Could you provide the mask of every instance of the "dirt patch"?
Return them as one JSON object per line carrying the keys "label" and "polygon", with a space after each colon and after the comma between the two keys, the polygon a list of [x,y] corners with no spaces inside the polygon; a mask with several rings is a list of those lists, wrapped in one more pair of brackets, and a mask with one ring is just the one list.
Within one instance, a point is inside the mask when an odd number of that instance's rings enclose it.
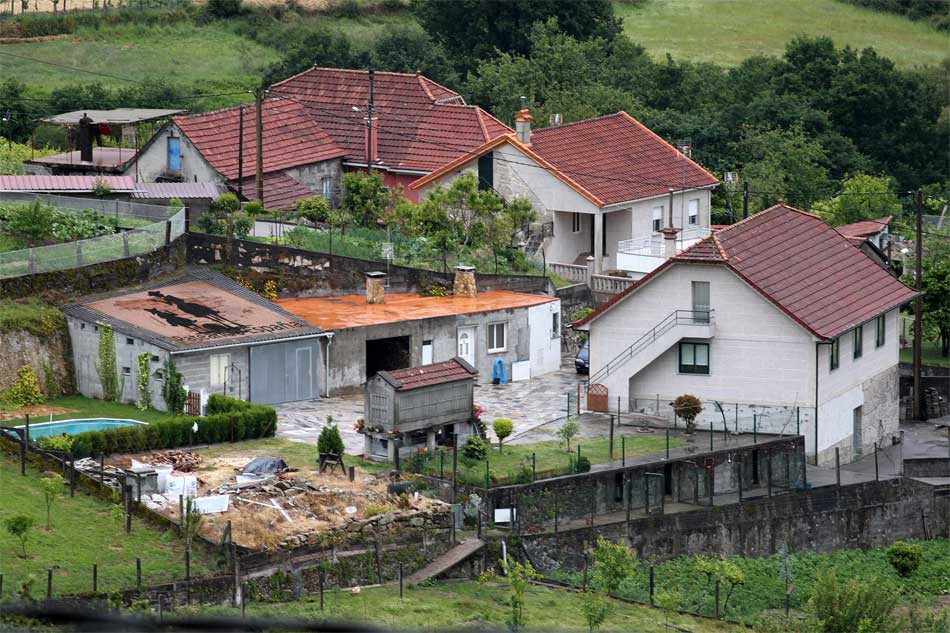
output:
{"label": "dirt patch", "polygon": [[[220,541],[230,520],[233,540],[239,545],[256,550],[274,548],[296,535],[317,533],[342,526],[350,521],[402,510],[426,510],[441,503],[425,497],[405,496],[400,498],[387,493],[388,479],[373,475],[357,467],[354,482],[342,473],[320,473],[316,466],[292,470],[236,491],[236,477],[253,458],[261,454],[261,450],[243,450],[237,447],[232,451],[212,457],[204,454],[200,463],[192,473],[179,473],[197,476],[199,497],[229,493],[230,501],[228,512],[203,515],[199,533],[210,541]],[[178,499],[169,499],[154,510],[177,521],[180,515]],[[130,456],[109,460],[120,467],[130,465]],[[151,455],[134,456],[138,461],[150,461]]]}
{"label": "dirt patch", "polygon": [[31,405],[11,410],[6,410],[0,411],[0,421],[7,421],[22,418],[27,414],[34,418],[46,418],[46,420],[34,420],[34,423],[38,422],[47,421],[50,415],[59,415],[76,412],[77,410],[41,404],[43,405]]}

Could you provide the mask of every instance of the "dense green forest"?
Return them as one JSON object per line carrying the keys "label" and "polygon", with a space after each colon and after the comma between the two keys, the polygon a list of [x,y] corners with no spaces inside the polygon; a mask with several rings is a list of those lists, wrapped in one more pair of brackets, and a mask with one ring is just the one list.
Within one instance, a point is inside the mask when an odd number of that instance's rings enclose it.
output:
{"label": "dense green forest", "polygon": [[[907,191],[923,187],[937,198],[946,187],[950,120],[950,60],[938,66],[903,69],[871,48],[860,50],[838,46],[828,37],[799,36],[788,42],[782,57],[754,56],[732,67],[672,58],[658,59],[624,33],[628,31],[608,0],[567,3],[545,0],[498,3],[491,0],[389,0],[377,3],[339,2],[327,16],[284,6],[258,8],[233,0],[214,0],[201,8],[184,3],[173,9],[21,16],[0,24],[8,32],[14,25],[23,35],[47,35],[121,23],[137,24],[146,40],[150,29],[167,29],[176,24],[224,24],[244,41],[278,52],[277,60],[249,72],[238,86],[218,76],[214,82],[126,78],[120,65],[108,76],[90,75],[51,90],[10,79],[0,84],[0,110],[10,113],[3,134],[21,142],[30,139],[39,116],[64,110],[124,106],[159,106],[201,111],[248,99],[246,91],[260,81],[269,84],[315,64],[321,65],[425,73],[510,123],[523,95],[542,126],[554,112],[569,121],[625,110],[667,139],[690,139],[695,159],[717,174],[734,170],[758,192],[751,202],[754,210],[781,198],[806,207],[835,194],[847,177],[863,172],[885,178],[891,190]],[[366,40],[351,25],[361,18],[392,25]],[[39,133],[38,143],[56,142],[56,137]],[[719,207],[733,203],[720,191]]]}

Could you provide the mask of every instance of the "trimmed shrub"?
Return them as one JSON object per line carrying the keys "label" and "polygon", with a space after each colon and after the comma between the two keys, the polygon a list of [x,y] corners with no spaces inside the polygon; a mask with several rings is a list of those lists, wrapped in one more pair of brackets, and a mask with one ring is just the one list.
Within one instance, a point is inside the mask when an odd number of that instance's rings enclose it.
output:
{"label": "trimmed shrub", "polygon": [[[182,416],[156,423],[80,433],[73,437],[72,452],[77,458],[103,454],[149,451],[180,447],[194,443],[205,444],[273,437],[277,426],[276,412],[272,408],[213,394],[209,399],[207,417]],[[199,431],[193,432],[192,427],[197,422]]]}
{"label": "trimmed shrub", "polygon": [[479,436],[473,435],[467,439],[462,449],[463,456],[469,459],[480,461],[484,460],[488,453],[489,448],[486,442]]}
{"label": "trimmed shrub", "polygon": [[923,551],[921,546],[917,544],[913,544],[902,541],[897,541],[885,550],[885,555],[888,561],[901,577],[905,577],[909,576],[919,567],[922,557]]}
{"label": "trimmed shrub", "polygon": [[591,464],[589,458],[582,455],[577,461],[575,467],[577,473],[582,473],[589,472],[591,468]]}
{"label": "trimmed shrub", "polygon": [[498,418],[493,423],[493,430],[499,441],[499,451],[502,452],[503,441],[513,433],[513,421],[505,418]]}

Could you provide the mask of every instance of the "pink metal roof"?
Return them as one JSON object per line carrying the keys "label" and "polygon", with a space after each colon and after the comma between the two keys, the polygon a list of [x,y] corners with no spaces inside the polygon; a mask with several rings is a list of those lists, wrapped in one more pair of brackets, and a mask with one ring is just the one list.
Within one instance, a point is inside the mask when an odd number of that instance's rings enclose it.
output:
{"label": "pink metal roof", "polygon": [[214,199],[226,191],[224,187],[216,183],[206,182],[181,182],[143,183],[136,183],[136,191],[132,193],[131,198],[148,199],[172,199],[176,198],[181,200],[194,199]]}
{"label": "pink metal roof", "polygon": [[818,216],[779,204],[717,232],[679,253],[587,317],[577,322],[575,326],[583,325],[614,306],[675,263],[691,263],[725,265],[809,332],[822,339],[834,338],[863,323],[914,298],[917,293],[903,284]]}
{"label": "pink metal roof", "polygon": [[27,160],[25,163],[62,165],[81,167],[119,168],[131,161],[136,156],[136,150],[131,148],[101,147],[93,147],[93,162],[82,162],[79,150]]}
{"label": "pink metal roof", "polygon": [[109,186],[113,192],[126,192],[133,191],[137,188],[137,184],[131,177],[117,176],[73,176],[51,175],[0,175],[0,191],[39,192],[91,192],[96,186],[97,182],[102,182]]}

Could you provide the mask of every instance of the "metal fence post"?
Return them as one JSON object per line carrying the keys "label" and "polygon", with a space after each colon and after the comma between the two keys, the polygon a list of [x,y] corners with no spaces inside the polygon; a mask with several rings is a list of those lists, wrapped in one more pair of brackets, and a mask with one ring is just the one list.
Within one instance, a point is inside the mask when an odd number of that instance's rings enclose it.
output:
{"label": "metal fence post", "polygon": [[136,588],[140,591],[142,587],[142,571],[141,558],[137,556],[136,561]]}
{"label": "metal fence post", "polygon": [[[835,462],[836,484],[839,488],[841,484],[840,471],[840,459],[839,448],[835,446]],[[817,460],[817,449],[816,451],[816,462]]]}
{"label": "metal fence post", "polygon": [[670,431],[668,427],[666,430],[666,460],[670,460]]}
{"label": "metal fence post", "polygon": [[611,462],[613,460],[614,450],[614,416],[610,414],[609,423],[609,458]]}
{"label": "metal fence post", "polygon": [[715,587],[715,618],[720,620],[720,593],[721,579],[717,576]]}
{"label": "metal fence post", "polygon": [[753,442],[757,444],[757,414],[753,413]]}
{"label": "metal fence post", "polygon": [[767,484],[768,496],[771,497],[772,495],[772,451],[770,447],[766,452],[767,468]]}
{"label": "metal fence post", "polygon": [[403,563],[399,563],[399,590],[400,600],[402,600],[404,596],[403,597],[404,591],[404,567]]}
{"label": "metal fence post", "polygon": [[92,569],[92,582],[93,590],[92,588],[94,594],[98,592],[98,567],[95,562]]}
{"label": "metal fence post", "polygon": [[536,470],[536,453],[532,451],[531,459],[532,457],[532,481],[535,481],[537,479]]}
{"label": "metal fence post", "polygon": [[878,444],[876,441],[874,444],[874,455],[875,477],[875,481],[879,481],[879,474],[878,451]]}
{"label": "metal fence post", "polygon": [[651,563],[649,567],[649,598],[651,606],[655,606],[654,598],[655,592],[655,586],[654,565]]}
{"label": "metal fence post", "polygon": [[52,568],[49,568],[47,574],[47,582],[46,599],[51,601],[52,597],[52,592],[53,572]]}
{"label": "metal fence post", "polygon": [[800,407],[796,407],[796,435],[800,435]]}
{"label": "metal fence post", "polygon": [[625,436],[621,435],[621,453],[622,451],[621,460],[621,465],[625,467]]}

